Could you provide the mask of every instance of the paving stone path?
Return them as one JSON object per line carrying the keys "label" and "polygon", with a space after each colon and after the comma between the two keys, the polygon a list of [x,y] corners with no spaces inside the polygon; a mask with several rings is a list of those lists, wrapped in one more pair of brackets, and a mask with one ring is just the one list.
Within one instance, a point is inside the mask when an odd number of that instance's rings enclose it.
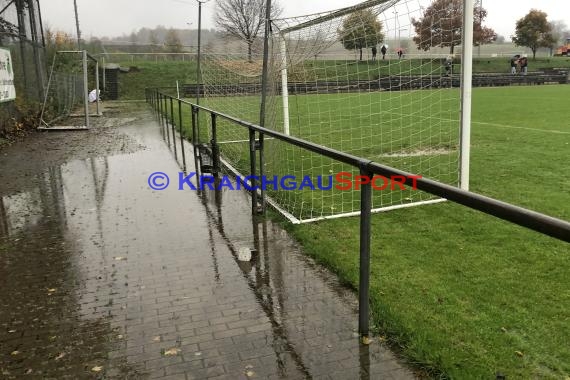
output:
{"label": "paving stone path", "polygon": [[[0,152],[0,378],[109,379],[410,379],[415,376],[376,340],[371,346],[360,346],[356,335],[357,319],[356,296],[342,287],[333,275],[306,257],[299,246],[278,226],[267,221],[252,221],[248,195],[230,190],[222,193],[179,191],[174,187],[160,192],[151,190],[146,182],[150,173],[161,170],[176,179],[179,167],[146,106],[140,104],[134,113],[117,104],[110,104],[99,128],[91,131],[40,134]],[[243,263],[236,258],[240,247],[258,250],[251,262]]]}

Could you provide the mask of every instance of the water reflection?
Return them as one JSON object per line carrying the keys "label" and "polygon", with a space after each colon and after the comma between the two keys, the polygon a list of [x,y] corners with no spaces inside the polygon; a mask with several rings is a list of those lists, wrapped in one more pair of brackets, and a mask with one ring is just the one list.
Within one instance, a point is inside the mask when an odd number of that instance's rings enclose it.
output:
{"label": "water reflection", "polygon": [[[204,209],[208,216],[210,228],[215,228],[225,242],[233,256],[236,263],[242,271],[243,276],[247,282],[248,286],[270,322],[273,336],[273,348],[281,377],[287,377],[287,357],[291,357],[295,364],[295,369],[299,371],[307,378],[311,378],[310,372],[304,362],[302,357],[288,338],[287,329],[282,321],[278,320],[277,316],[280,312],[274,307],[269,269],[269,250],[267,244],[267,222],[263,219],[260,224],[255,218],[251,219],[253,234],[253,247],[254,253],[251,263],[245,263],[238,260],[238,250],[225,231],[222,213],[222,192],[210,191],[201,191],[200,195],[203,201]],[[215,205],[215,213],[209,208],[209,201],[213,200]],[[259,228],[261,223],[263,236],[260,239]]]}
{"label": "water reflection", "polygon": [[[208,216],[210,230],[214,229],[221,236],[259,305],[271,324],[271,343],[280,378],[288,378],[298,376],[305,378],[313,378],[314,368],[322,369],[320,354],[332,347],[312,346],[308,344],[314,336],[329,334],[334,335],[347,326],[338,327],[338,323],[342,324],[347,322],[342,316],[343,305],[339,307],[336,301],[331,300],[330,305],[320,305],[321,312],[331,313],[323,316],[322,328],[317,335],[310,329],[318,325],[314,320],[309,323],[314,315],[312,310],[299,310],[298,298],[315,296],[316,292],[326,293],[317,297],[321,303],[323,297],[334,296],[344,297],[346,290],[328,286],[322,273],[307,267],[306,263],[299,263],[299,258],[287,254],[280,245],[281,237],[274,236],[280,229],[263,218],[250,218],[248,206],[241,211],[236,209],[240,195],[232,193],[216,191],[201,191],[200,195],[205,211]],[[359,347],[357,338],[353,336],[354,348],[358,348],[357,356],[359,369],[353,374],[362,379],[370,379],[370,354],[368,345]],[[249,241],[254,252],[251,262],[238,261],[238,248],[236,242],[241,245]],[[249,239],[244,232],[236,233],[245,220],[249,220],[251,231]],[[301,284],[287,284],[283,274],[301,271],[293,274]],[[224,223],[224,212],[233,216],[229,234]],[[216,250],[211,250],[214,266],[218,260]],[[340,320],[335,322],[335,315],[340,313]],[[288,263],[283,261],[287,257]]]}
{"label": "water reflection", "polygon": [[[47,168],[27,179],[20,192],[0,194],[0,285],[4,292],[0,302],[0,365],[3,378],[20,378],[25,375],[40,377],[77,378],[86,376],[90,368],[105,366],[108,361],[107,353],[120,349],[122,344],[110,318],[86,313],[82,306],[88,272],[82,268],[80,257],[86,250],[85,243],[81,238],[84,220],[78,223],[82,210],[92,204],[98,220],[96,234],[103,240],[101,212],[104,203],[106,183],[109,175],[109,166],[107,158],[72,162],[59,166]],[[112,362],[116,372],[131,376],[142,372],[127,363],[124,358],[117,358]],[[92,181],[82,181],[80,175],[85,171],[91,175]]]}

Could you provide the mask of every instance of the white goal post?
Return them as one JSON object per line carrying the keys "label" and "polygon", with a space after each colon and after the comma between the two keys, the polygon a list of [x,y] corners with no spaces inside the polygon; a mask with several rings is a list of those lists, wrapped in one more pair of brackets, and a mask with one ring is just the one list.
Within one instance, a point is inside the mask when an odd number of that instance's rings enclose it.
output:
{"label": "white goal post", "polygon": [[[271,20],[268,63],[264,62],[260,42],[249,46],[253,53],[247,56],[248,41],[222,37],[205,48],[202,76],[205,90],[203,100],[206,106],[249,122],[258,123],[260,96],[265,97],[266,127],[274,130],[405,171],[465,189],[469,189],[469,173],[474,0],[454,0],[448,8],[432,7],[436,0],[368,0],[350,7],[313,14]],[[287,213],[286,217],[296,223],[358,215],[360,198],[356,191],[338,191],[334,189],[327,191],[267,191],[271,200]],[[332,174],[354,170],[338,163],[276,141],[268,141],[265,148],[272,153],[265,157],[264,169],[267,174],[281,176],[291,175],[327,178]],[[446,200],[406,188],[375,192],[373,198],[373,213],[441,202]],[[248,140],[243,131],[228,125],[217,129],[222,158],[238,172],[247,173]],[[261,79],[265,74],[269,83],[264,87]],[[451,69],[447,63],[451,57]]]}
{"label": "white goal post", "polygon": [[462,56],[462,71],[461,94],[462,103],[461,112],[460,147],[460,187],[468,192],[470,183],[470,162],[471,140],[472,97],[473,51],[474,32],[473,28],[474,16],[474,0],[463,0],[464,7],[463,30],[463,42],[468,41],[472,42],[467,44],[463,43]]}
{"label": "white goal post", "polygon": [[[53,58],[41,113],[39,130],[74,130],[89,129],[91,125],[90,118],[101,116],[100,102],[99,61],[86,51],[82,51],[57,51]],[[94,89],[96,96],[94,113],[90,109],[90,88]],[[68,125],[58,125],[64,120]]]}

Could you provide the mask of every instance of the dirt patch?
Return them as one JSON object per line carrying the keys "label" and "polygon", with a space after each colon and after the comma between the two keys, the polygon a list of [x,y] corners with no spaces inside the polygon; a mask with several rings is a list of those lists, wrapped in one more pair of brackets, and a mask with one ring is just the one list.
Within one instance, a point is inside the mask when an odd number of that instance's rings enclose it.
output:
{"label": "dirt patch", "polygon": [[3,178],[12,179],[0,181],[0,193],[5,194],[18,191],[28,185],[30,181],[37,180],[37,175],[43,173],[46,169],[57,166],[69,161],[86,159],[118,154],[132,153],[145,148],[133,138],[122,132],[117,128],[137,121],[137,108],[141,105],[125,104],[118,107],[122,111],[120,117],[105,117],[93,118],[92,129],[83,131],[47,132],[34,132],[24,139],[8,146],[0,147],[0,172]]}
{"label": "dirt patch", "polygon": [[250,62],[246,60],[231,60],[229,61],[220,61],[219,64],[226,69],[233,72],[239,73],[240,75],[253,76],[259,76],[262,74],[263,64],[261,61],[256,61]]}
{"label": "dirt patch", "polygon": [[453,149],[441,148],[434,148],[430,149],[424,149],[401,151],[383,154],[378,155],[378,157],[387,158],[410,157],[432,156],[443,155],[447,155],[457,152]]}

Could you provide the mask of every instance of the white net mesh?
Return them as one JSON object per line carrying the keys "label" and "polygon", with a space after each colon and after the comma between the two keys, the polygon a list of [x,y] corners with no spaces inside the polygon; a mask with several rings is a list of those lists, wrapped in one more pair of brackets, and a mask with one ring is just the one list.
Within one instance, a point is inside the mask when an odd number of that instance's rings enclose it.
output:
{"label": "white net mesh", "polygon": [[[400,169],[457,186],[459,175],[460,78],[454,73],[450,46],[460,45],[461,30],[447,16],[449,9],[426,12],[433,2],[421,0],[367,1],[359,6],[314,15],[274,20],[270,39],[269,88],[265,126],[269,128]],[[218,111],[255,123],[260,123],[260,107],[262,64],[262,38],[253,43],[251,58],[247,53],[247,42],[227,39],[210,45],[206,49],[202,73],[205,90],[204,104]],[[332,176],[344,171],[359,175],[355,169],[275,140],[269,140],[266,144],[264,171],[269,177],[295,175],[300,183],[303,176],[310,176],[317,187],[317,178],[323,177],[323,185],[327,186]],[[274,191],[271,185],[269,195],[297,219],[303,221],[354,214],[360,207],[359,191],[317,190]],[[217,132],[222,155],[226,161],[243,173],[249,172],[248,130],[222,122]],[[373,205],[375,209],[405,207],[434,199],[430,195],[414,190],[389,189],[374,192]],[[426,38],[434,39],[430,45],[445,45],[426,53],[416,48]],[[428,14],[432,21],[414,25]],[[452,1],[454,6],[462,1]]]}

